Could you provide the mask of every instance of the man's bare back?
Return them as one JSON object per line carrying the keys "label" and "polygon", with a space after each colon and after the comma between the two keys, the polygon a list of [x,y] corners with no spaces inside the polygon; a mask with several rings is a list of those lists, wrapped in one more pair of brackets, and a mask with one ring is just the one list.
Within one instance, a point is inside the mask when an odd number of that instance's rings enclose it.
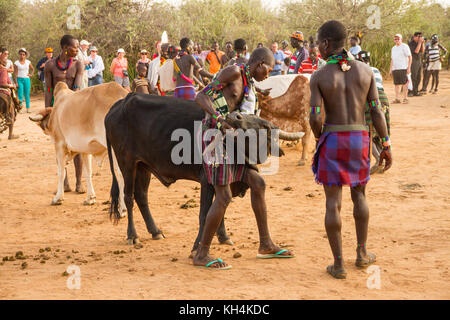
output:
{"label": "man's bare back", "polygon": [[[345,124],[365,124],[365,112],[366,102],[376,93],[370,92],[373,73],[371,69],[364,63],[357,61],[349,61],[350,70],[343,73],[338,64],[328,64],[315,72],[311,78],[311,83],[317,83],[318,88],[322,94],[325,111],[325,123],[342,125]],[[345,94],[333,94],[337,92],[345,92]]]}

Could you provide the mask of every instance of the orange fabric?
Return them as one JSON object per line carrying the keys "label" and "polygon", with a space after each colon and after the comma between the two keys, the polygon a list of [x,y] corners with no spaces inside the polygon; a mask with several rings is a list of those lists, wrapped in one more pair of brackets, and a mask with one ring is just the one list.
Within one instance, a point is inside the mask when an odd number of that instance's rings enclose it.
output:
{"label": "orange fabric", "polygon": [[[206,59],[208,62],[210,66],[209,68],[209,72],[213,74],[217,73],[220,69],[221,67],[220,60],[218,60],[215,53],[211,51],[207,56]],[[218,58],[220,59],[224,54],[225,53],[219,50],[217,53]]]}

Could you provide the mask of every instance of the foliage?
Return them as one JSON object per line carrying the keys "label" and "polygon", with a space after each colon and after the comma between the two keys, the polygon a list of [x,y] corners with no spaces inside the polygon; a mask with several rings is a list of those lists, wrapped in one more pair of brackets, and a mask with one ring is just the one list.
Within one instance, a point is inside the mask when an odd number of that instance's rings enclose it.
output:
{"label": "foliage", "polygon": [[[362,49],[371,51],[373,64],[384,73],[388,72],[393,33],[402,33],[406,42],[414,32],[420,30],[428,37],[435,33],[439,34],[443,45],[450,49],[449,8],[444,8],[439,4],[424,0],[291,0],[285,3],[277,10],[272,10],[263,6],[260,0],[185,0],[178,6],[171,5],[164,1],[139,0],[0,0],[0,25],[1,31],[0,44],[8,47],[14,60],[18,58],[17,49],[24,46],[31,54],[29,59],[35,64],[43,55],[44,48],[50,46],[55,49],[55,54],[59,53],[59,41],[62,35],[69,33],[81,40],[86,39],[93,43],[99,50],[99,54],[103,57],[106,69],[104,75],[107,81],[113,79],[108,68],[118,48],[125,48],[129,62],[129,74],[133,77],[135,73],[134,66],[138,58],[139,51],[144,48],[154,52],[154,43],[161,38],[161,33],[166,30],[172,44],[178,44],[179,39],[186,36],[201,44],[207,49],[215,39],[223,46],[226,42],[241,37],[247,40],[250,50],[260,42],[268,46],[274,41],[288,40],[290,34],[296,30],[301,30],[307,37],[314,36],[322,23],[331,19],[337,19],[345,23],[349,36],[360,31],[362,35]],[[81,14],[81,29],[68,30],[66,22],[69,16],[68,7],[76,3],[79,7]],[[377,5],[381,14],[381,25],[379,29],[369,29],[367,23],[370,14],[367,10],[372,5]],[[34,79],[33,84],[34,90],[39,82]]]}

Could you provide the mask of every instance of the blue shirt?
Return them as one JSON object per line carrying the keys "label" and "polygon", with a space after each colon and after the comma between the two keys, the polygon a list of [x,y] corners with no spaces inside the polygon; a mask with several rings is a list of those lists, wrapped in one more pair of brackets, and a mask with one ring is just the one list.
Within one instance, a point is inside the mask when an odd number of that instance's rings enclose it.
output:
{"label": "blue shirt", "polygon": [[349,49],[349,51],[352,55],[356,57],[357,54],[361,51],[361,47],[358,45],[354,46]]}
{"label": "blue shirt", "polygon": [[284,62],[285,56],[282,50],[279,50],[275,53],[273,53],[275,60],[277,60],[281,61],[281,64],[277,64],[275,63],[273,70],[274,71],[281,71],[282,67],[282,65]]}

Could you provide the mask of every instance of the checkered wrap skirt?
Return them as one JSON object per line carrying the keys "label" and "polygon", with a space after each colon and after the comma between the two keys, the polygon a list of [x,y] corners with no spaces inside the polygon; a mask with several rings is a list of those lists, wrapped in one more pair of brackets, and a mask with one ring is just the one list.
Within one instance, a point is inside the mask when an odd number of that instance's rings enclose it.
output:
{"label": "checkered wrap skirt", "polygon": [[194,100],[196,96],[195,88],[192,86],[180,86],[176,88],[174,93],[174,97],[181,98],[189,100]]}
{"label": "checkered wrap skirt", "polygon": [[369,150],[369,133],[366,131],[348,131],[344,132],[324,132],[321,136],[314,157],[312,169],[317,183],[329,186],[336,185],[340,186],[344,185],[348,185],[352,187],[366,184],[369,180],[370,165]]}
{"label": "checkered wrap skirt", "polygon": [[[243,180],[246,170],[245,164],[241,164],[229,163],[226,155],[225,146],[224,146],[222,155],[215,154],[215,151],[202,157],[203,168],[204,170],[209,184],[216,185],[226,185]],[[202,137],[202,152],[211,143],[214,141],[214,135],[210,141],[206,141],[206,130],[211,129],[217,129],[217,124],[215,120],[209,117],[203,119],[202,125],[203,124],[201,133]]]}

